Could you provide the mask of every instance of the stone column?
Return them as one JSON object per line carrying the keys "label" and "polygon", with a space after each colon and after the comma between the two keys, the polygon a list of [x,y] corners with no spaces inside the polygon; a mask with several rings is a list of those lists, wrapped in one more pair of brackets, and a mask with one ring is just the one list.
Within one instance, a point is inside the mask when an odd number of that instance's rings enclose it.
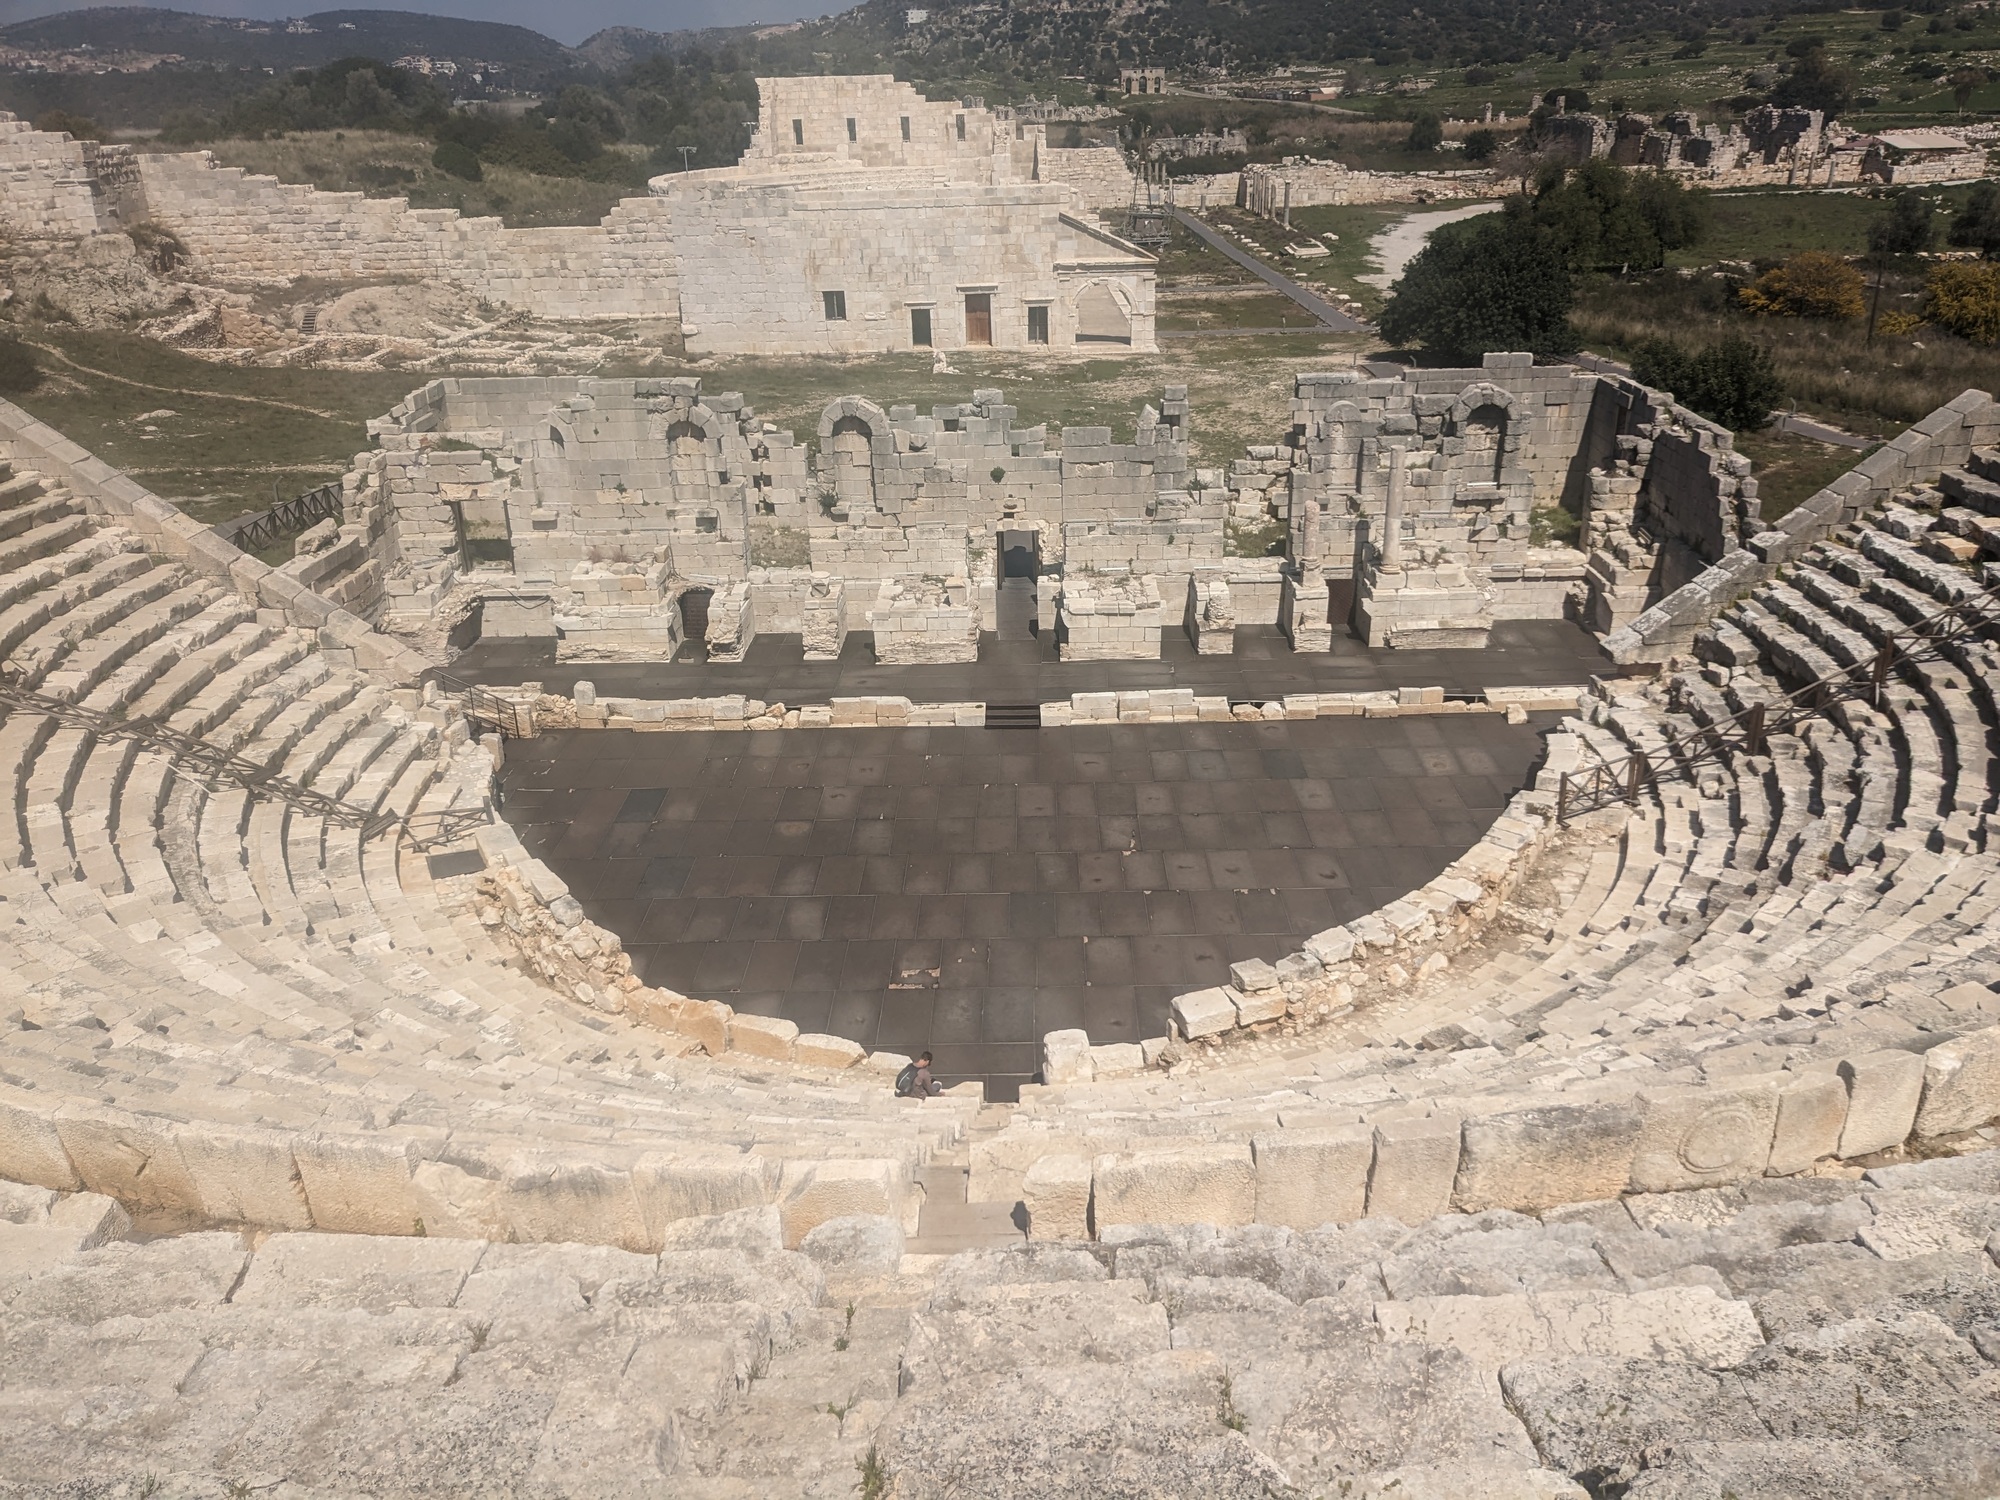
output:
{"label": "stone column", "polygon": [[1390,468],[1384,525],[1384,535],[1380,551],[1380,567],[1385,570],[1401,569],[1401,530],[1405,484],[1407,474],[1401,449],[1391,450],[1392,463]]}

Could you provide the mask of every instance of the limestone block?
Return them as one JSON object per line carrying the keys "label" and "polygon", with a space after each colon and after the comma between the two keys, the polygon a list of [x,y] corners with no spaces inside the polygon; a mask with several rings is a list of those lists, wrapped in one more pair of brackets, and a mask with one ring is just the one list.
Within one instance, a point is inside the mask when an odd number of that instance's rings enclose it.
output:
{"label": "limestone block", "polygon": [[1832,1073],[1804,1076],[1780,1088],[1778,1113],[1767,1170],[1770,1175],[1789,1175],[1806,1170],[1819,1161],[1836,1155],[1847,1110],[1847,1089],[1843,1079]]}
{"label": "limestone block", "polygon": [[1224,1226],[1252,1223],[1256,1205],[1256,1172],[1248,1146],[1219,1144],[1169,1150],[1099,1155],[1093,1163],[1093,1210],[1095,1226],[1100,1233],[1111,1224],[1197,1224]]}
{"label": "limestone block", "polygon": [[1673,1286],[1626,1295],[1608,1292],[1559,1290],[1486,1296],[1454,1295],[1375,1303],[1375,1322],[1386,1341],[1456,1348],[1484,1368],[1495,1369],[1521,1361],[1591,1357],[1686,1364],[1715,1369],[1735,1368],[1764,1346],[1764,1337],[1749,1303],[1723,1298],[1710,1286]]}
{"label": "limestone block", "polygon": [[1565,1203],[1616,1197],[1626,1189],[1643,1124],[1638,1109],[1629,1105],[1602,1102],[1579,1105],[1551,1105],[1471,1118],[1464,1123],[1458,1173],[1453,1192],[1453,1206],[1465,1213],[1499,1207],[1527,1213]]}
{"label": "limestone block", "polygon": [[201,1198],[205,1215],[217,1223],[254,1225],[265,1228],[303,1230],[313,1228],[313,1221],[292,1151],[290,1134],[203,1123],[183,1125],[175,1132],[181,1158]]}
{"label": "limestone block", "polygon": [[1034,1241],[1091,1239],[1090,1211],[1092,1186],[1092,1163],[1085,1157],[1068,1154],[1055,1154],[1041,1157],[1028,1166],[1023,1180],[1022,1203],[1028,1218],[1027,1236]]}
{"label": "limestone block", "polygon": [[1246,995],[1230,986],[1223,991],[1234,1007],[1237,1025],[1246,1026],[1281,1019],[1286,1015],[1286,998],[1282,989],[1267,989],[1252,995]]}
{"label": "limestone block", "polygon": [[732,1008],[720,1002],[695,1000],[683,997],[670,1007],[673,1030],[700,1043],[711,1056],[719,1056],[727,1049],[729,1027],[734,1015]]}
{"label": "limestone block", "polygon": [[866,1051],[857,1043],[845,1038],[822,1034],[800,1034],[794,1042],[793,1060],[804,1065],[840,1069],[846,1069],[860,1064],[866,1059]]}
{"label": "limestone block", "polygon": [[1639,1100],[1644,1122],[1632,1163],[1630,1187],[1636,1192],[1653,1193],[1706,1187],[1763,1175],[1768,1164],[1778,1111],[1777,1085],[1769,1079],[1643,1092]]}
{"label": "limestone block", "polygon": [[1256,1169],[1256,1222],[1306,1230],[1328,1223],[1346,1224],[1365,1215],[1369,1176],[1374,1154],[1374,1132],[1366,1124],[1269,1132],[1252,1136],[1252,1151]]}
{"label": "limestone block", "polygon": [[0,1095],[0,1178],[59,1191],[77,1191],[84,1185],[63,1147],[50,1109],[37,1110],[11,1094]]}
{"label": "limestone block", "polygon": [[1916,1135],[1927,1138],[1975,1129],[2000,1117],[2000,1027],[1991,1027],[1934,1047],[1924,1054],[1924,1087],[1915,1124]]}
{"label": "limestone block", "polygon": [[1461,1125],[1457,1116],[1432,1116],[1424,1118],[1383,1121],[1374,1126],[1373,1159],[1367,1187],[1367,1216],[1390,1217],[1414,1226],[1442,1214],[1450,1208],[1461,1153]]}
{"label": "limestone block", "polygon": [[781,1061],[792,1061],[799,1030],[795,1023],[785,1019],[733,1013],[727,1024],[727,1045],[730,1050]]}
{"label": "limestone block", "polygon": [[1845,1160],[1892,1148],[1907,1139],[1915,1120],[1925,1077],[1925,1056],[1893,1048],[1842,1061],[1839,1073],[1847,1085],[1848,1105],[1837,1154]]}
{"label": "limestone block", "polygon": [[798,1246],[801,1253],[825,1268],[860,1274],[888,1275],[896,1272],[905,1252],[906,1237],[899,1221],[883,1215],[850,1215],[827,1220],[809,1231]]}
{"label": "limestone block", "polygon": [[1278,988],[1280,982],[1277,970],[1267,961],[1260,959],[1251,959],[1233,963],[1230,967],[1232,982],[1236,989],[1246,994],[1253,994]]}
{"label": "limestone block", "polygon": [[373,1235],[407,1235],[416,1233],[425,1203],[414,1182],[416,1166],[422,1158],[418,1141],[407,1136],[315,1134],[296,1137],[292,1149],[316,1230]]}
{"label": "limestone block", "polygon": [[630,1174],[631,1190],[642,1229],[643,1243],[632,1248],[657,1251],[669,1235],[669,1226],[685,1220],[764,1207],[774,1201],[781,1187],[782,1163],[770,1157],[717,1149],[704,1154],[680,1156],[649,1152],[635,1163]]}
{"label": "limestone block", "polygon": [[1095,1044],[1089,1051],[1094,1078],[1105,1078],[1130,1075],[1142,1071],[1146,1065],[1143,1047],[1138,1043]]}
{"label": "limestone block", "polygon": [[1237,1011],[1228,991],[1220,987],[1211,988],[1174,996],[1170,1008],[1175,1028],[1183,1038],[1190,1040],[1218,1034],[1237,1025]]}
{"label": "limestone block", "polygon": [[1090,1082],[1095,1075],[1088,1033],[1080,1029],[1057,1030],[1044,1035],[1042,1043],[1042,1082],[1051,1085]]}
{"label": "limestone block", "polygon": [[780,1187],[780,1211],[786,1248],[797,1248],[809,1231],[832,1219],[855,1215],[883,1215],[903,1223],[907,1232],[913,1230],[914,1201],[909,1201],[907,1169],[899,1162],[882,1159],[843,1158],[814,1161],[787,1161]]}
{"label": "limestone block", "polygon": [[56,1116],[56,1130],[85,1187],[133,1206],[198,1215],[204,1210],[199,1192],[183,1161],[170,1122],[78,1102],[66,1103]]}
{"label": "limestone block", "polygon": [[288,1233],[271,1236],[257,1251],[231,1302],[236,1306],[292,1309],[302,1307],[352,1308],[380,1314],[396,1308],[449,1308],[486,1247],[477,1240],[404,1237],[363,1237],[317,1233]]}

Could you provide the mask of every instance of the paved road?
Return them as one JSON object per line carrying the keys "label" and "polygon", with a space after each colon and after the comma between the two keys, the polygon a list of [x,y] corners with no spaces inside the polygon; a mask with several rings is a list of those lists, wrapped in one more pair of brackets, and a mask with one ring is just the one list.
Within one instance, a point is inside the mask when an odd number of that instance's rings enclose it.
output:
{"label": "paved road", "polygon": [[1401,276],[1409,264],[1423,249],[1434,231],[1447,224],[1498,211],[1503,207],[1498,203],[1477,203],[1426,212],[1417,212],[1395,222],[1370,240],[1370,254],[1379,269],[1359,276],[1358,280],[1387,292]]}
{"label": "paved road", "polygon": [[1309,312],[1326,327],[1338,331],[1368,331],[1371,325],[1353,317],[1248,252],[1201,220],[1176,208],[1174,214],[1179,223],[1210,247],[1254,274],[1267,284]]}

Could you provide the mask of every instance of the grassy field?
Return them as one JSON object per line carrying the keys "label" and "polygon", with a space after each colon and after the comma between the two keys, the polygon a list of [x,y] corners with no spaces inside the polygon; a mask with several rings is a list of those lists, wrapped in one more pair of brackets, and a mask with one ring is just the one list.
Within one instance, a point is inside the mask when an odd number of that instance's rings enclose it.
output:
{"label": "grassy field", "polygon": [[361,192],[374,197],[407,197],[415,208],[454,208],[470,216],[495,215],[511,227],[596,224],[623,198],[641,194],[641,188],[536,174],[488,164],[480,182],[466,182],[431,166],[432,144],[422,138],[386,132],[347,131],[298,133],[265,140],[224,139],[207,147],[221,163],[295,183],[308,183],[324,191]]}
{"label": "grassy field", "polygon": [[308,490],[343,473],[354,453],[369,446],[364,426],[419,382],[410,375],[235,368],[211,363],[135,336],[43,328],[26,332],[47,375],[38,390],[15,398],[17,404],[207,523],[222,520]]}
{"label": "grassy field", "polygon": [[1775,521],[1846,472],[1865,455],[1859,451],[1834,447],[1792,434],[1770,431],[1737,435],[1736,448],[1752,461],[1758,485],[1761,514],[1766,521]]}
{"label": "grassy field", "polygon": [[1161,291],[1157,301],[1157,326],[1160,332],[1247,329],[1311,328],[1315,320],[1292,300],[1255,283],[1249,289],[1200,293]]}
{"label": "grassy field", "polygon": [[[1869,228],[1889,212],[1883,200],[1863,192],[1782,190],[1715,192],[1709,198],[1709,231],[1695,248],[1670,254],[1670,263],[1677,266],[1702,266],[1725,260],[1778,260],[1808,249],[1848,255],[1865,253]],[[1969,187],[1930,189],[1928,195],[1940,206],[1939,225],[1947,223],[1943,212],[1956,212],[1967,196]]]}

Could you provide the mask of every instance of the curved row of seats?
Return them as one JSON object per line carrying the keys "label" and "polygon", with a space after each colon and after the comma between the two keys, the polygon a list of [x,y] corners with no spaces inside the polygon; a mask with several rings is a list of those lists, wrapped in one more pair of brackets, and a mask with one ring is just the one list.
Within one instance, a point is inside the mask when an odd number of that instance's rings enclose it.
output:
{"label": "curved row of seats", "polygon": [[[1034,1162],[1249,1145],[1290,1128],[1375,1127],[1379,1173],[1383,1134],[1401,1122],[1644,1099],[1647,1092],[1840,1080],[1857,1099],[1853,1060],[1916,1054],[1998,1022],[2000,863],[1987,857],[1999,770],[2000,628],[1972,632],[1901,662],[1878,701],[1849,697],[1758,748],[1701,756],[1705,734],[1760,704],[1774,710],[1806,683],[1847,669],[1865,679],[1882,646],[1955,603],[2000,621],[1984,522],[2000,516],[2000,453],[1988,450],[1814,549],[1795,568],[1730,609],[1697,640],[1696,660],[1677,662],[1655,682],[1608,682],[1566,731],[1580,741],[1580,763],[1622,767],[1630,752],[1681,765],[1642,788],[1636,802],[1572,820],[1491,924],[1440,973],[1370,993],[1348,1014],[1300,1036],[1238,1040],[1165,1071],[1029,1090],[1005,1131],[973,1143],[972,1198],[1017,1196]],[[1856,1106],[1852,1128],[1834,1118],[1824,1154],[1850,1157],[1883,1148]],[[1921,1068],[1897,1070],[1909,1129]]]}
{"label": "curved row of seats", "polygon": [[[0,1158],[0,1175],[57,1189],[90,1188],[164,1221],[477,1234],[499,1239],[579,1238],[646,1248],[679,1216],[782,1199],[795,1235],[831,1210],[913,1213],[912,1172],[961,1137],[977,1100],[895,1101],[881,1078],[742,1062],[686,1061],[678,1038],[553,1000],[478,924],[465,875],[436,880],[403,829],[376,837],[226,779],[205,780],[139,735],[109,735],[20,711],[0,722],[0,779],[11,795],[0,829]],[[93,518],[60,486],[6,466],[0,488],[0,650],[17,685],[100,713],[180,730],[353,808],[403,818],[484,805],[491,762],[449,713],[329,661],[311,634],[144,550],[132,533]]]}

